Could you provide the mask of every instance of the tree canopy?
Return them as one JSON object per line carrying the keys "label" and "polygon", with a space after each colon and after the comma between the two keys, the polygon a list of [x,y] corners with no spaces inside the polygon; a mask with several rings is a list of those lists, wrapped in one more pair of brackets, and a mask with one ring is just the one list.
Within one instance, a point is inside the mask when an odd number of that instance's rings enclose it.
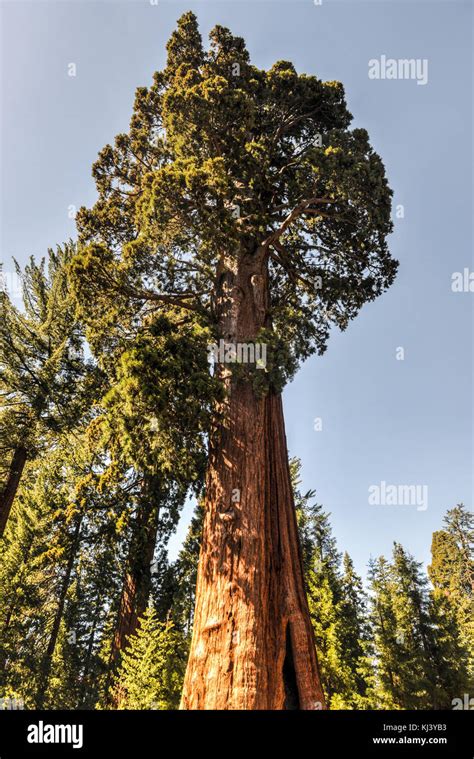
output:
{"label": "tree canopy", "polygon": [[315,351],[324,351],[332,323],[344,329],[365,302],[372,300],[393,282],[397,266],[388,253],[386,238],[391,230],[391,195],[381,160],[371,147],[365,129],[348,129],[352,118],[346,106],[343,87],[338,81],[322,82],[315,76],[298,74],[291,62],[279,61],[267,72],[252,65],[243,40],[219,25],[210,32],[210,49],[204,50],[194,13],[183,15],[168,44],[168,58],[165,70],[155,73],[152,86],[137,89],[130,129],[103,148],[93,169],[99,197],[92,209],[81,208],[77,217],[82,250],[74,265],[76,287],[92,334],[97,335],[126,320],[171,307],[180,319],[196,319],[201,326],[214,330],[216,326],[216,290],[226,268],[235,266],[242,251],[261,251],[268,260],[271,322],[274,361],[286,376],[294,371],[299,361]]}

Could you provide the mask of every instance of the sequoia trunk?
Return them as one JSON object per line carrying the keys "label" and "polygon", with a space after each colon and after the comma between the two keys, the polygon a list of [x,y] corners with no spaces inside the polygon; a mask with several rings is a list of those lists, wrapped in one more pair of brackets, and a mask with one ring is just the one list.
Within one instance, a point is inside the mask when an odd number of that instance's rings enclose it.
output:
{"label": "sequoia trunk", "polygon": [[[228,390],[228,396],[220,411],[218,426],[211,435],[206,486],[204,527],[198,574],[194,628],[181,705],[185,709],[324,709],[324,699],[319,678],[314,639],[306,598],[287,452],[281,396],[270,391],[266,396],[258,396],[250,379],[231,377],[228,367],[219,367]],[[237,275],[226,272],[222,275],[218,303],[222,337],[227,341],[245,342],[256,338],[259,328],[268,325],[267,277],[264,260],[250,255],[240,263]]]}
{"label": "sequoia trunk", "polygon": [[19,446],[15,451],[11,462],[7,481],[4,489],[0,495],[0,538],[3,536],[11,510],[19,485],[26,462],[27,458],[27,451],[23,446]]}

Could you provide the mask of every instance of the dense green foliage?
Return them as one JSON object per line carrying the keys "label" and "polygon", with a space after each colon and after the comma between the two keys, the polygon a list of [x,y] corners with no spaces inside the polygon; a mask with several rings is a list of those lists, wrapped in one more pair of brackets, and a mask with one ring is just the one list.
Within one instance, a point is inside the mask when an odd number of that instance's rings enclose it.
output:
{"label": "dense green foliage", "polygon": [[47,260],[43,259],[39,264],[32,258],[23,271],[16,265],[17,276],[22,288],[23,310],[13,306],[6,289],[0,289],[0,454],[0,478],[5,476],[11,453],[19,446],[25,447],[30,458],[52,445],[60,432],[72,428],[80,421],[90,404],[94,381],[98,381],[97,370],[85,359],[81,327],[76,317],[76,305],[71,295],[70,281],[67,275],[68,265],[77,251],[72,242],[49,252]]}
{"label": "dense green foliage", "polygon": [[131,638],[129,647],[124,653],[118,674],[116,687],[124,693],[120,701],[120,709],[154,709],[165,710],[178,709],[187,657],[187,651],[183,634],[176,630],[171,622],[160,622],[153,608],[149,607],[141,619],[141,623],[136,635]]}
{"label": "dense green foliage", "polygon": [[194,13],[183,14],[167,46],[168,54],[166,69],[155,73],[152,86],[138,88],[129,130],[104,147],[92,169],[99,197],[92,209],[81,208],[77,218],[82,248],[73,265],[73,278],[93,349],[108,353],[129,329],[146,328],[149,315],[171,310],[179,323],[196,323],[212,337],[218,328],[216,297],[223,276],[237,266],[243,254],[253,255],[264,248],[268,270],[271,325],[259,338],[269,344],[269,380],[279,387],[305,357],[325,350],[331,324],[344,329],[365,302],[373,300],[392,284],[398,264],[389,255],[386,239],[391,230],[391,194],[380,157],[372,150],[365,129],[348,129],[352,118],[346,106],[343,84],[297,73],[292,63],[281,60],[266,72],[252,65],[243,39],[218,25],[210,33],[210,49],[204,50]]}

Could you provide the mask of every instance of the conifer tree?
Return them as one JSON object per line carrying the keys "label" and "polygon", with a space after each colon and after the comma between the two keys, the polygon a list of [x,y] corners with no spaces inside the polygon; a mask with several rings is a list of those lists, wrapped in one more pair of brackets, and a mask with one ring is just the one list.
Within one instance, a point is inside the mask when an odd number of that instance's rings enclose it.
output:
{"label": "conifer tree", "polygon": [[[0,624],[0,645],[4,652],[2,677],[8,685],[22,686],[26,693],[25,702],[29,705],[43,705],[54,653],[63,618],[67,595],[78,550],[78,535],[82,516],[71,500],[70,460],[62,447],[51,450],[21,489],[15,507],[15,518],[9,525],[5,537],[6,549],[0,564],[2,583],[0,590],[0,606],[6,615]],[[21,564],[16,566],[11,559],[18,556],[17,547],[20,540],[24,546]]]}
{"label": "conifer tree", "polygon": [[421,565],[406,552],[400,544],[395,543],[393,553],[392,580],[392,605],[396,622],[396,635],[395,644],[397,652],[397,665],[395,694],[401,708],[437,708],[434,702],[434,684],[436,679],[434,634],[429,612],[429,602],[427,582],[421,571]]}
{"label": "conifer tree", "polygon": [[[225,401],[206,382],[196,387],[196,396],[213,406],[205,496],[202,548],[198,576],[193,636],[182,701],[183,708],[282,709],[290,701],[300,709],[313,709],[324,700],[318,676],[313,635],[304,588],[288,462],[280,389],[308,355],[325,349],[331,324],[344,329],[364,304],[380,295],[393,281],[397,266],[388,253],[386,238],[391,229],[390,197],[382,162],[374,152],[363,129],[351,130],[342,84],[297,74],[292,64],[281,60],[266,72],[251,65],[244,41],[219,25],[210,34],[211,48],[204,51],[194,14],[186,12],[169,42],[166,68],[156,73],[151,88],[138,88],[129,131],[103,149],[93,170],[99,194],[96,205],[77,214],[82,250],[74,265],[76,288],[90,330],[103,336],[95,342],[95,350],[109,350],[129,327],[172,311],[177,331],[194,322],[208,341],[224,341],[232,346],[265,344],[268,350],[267,366],[217,364],[215,374],[225,391]],[[153,385],[159,384],[161,368],[158,364]]]}
{"label": "conifer tree", "polygon": [[122,656],[122,661],[117,677],[117,688],[120,693],[119,708],[124,709],[161,710],[178,709],[186,661],[186,649],[183,645],[183,636],[176,630],[171,622],[160,622],[153,608],[149,606],[142,617],[136,633],[132,636],[128,647]]}
{"label": "conifer tree", "polygon": [[402,638],[398,637],[396,616],[393,607],[392,580],[390,563],[383,556],[369,562],[370,604],[370,618],[372,634],[374,679],[372,683],[371,692],[374,708],[379,709],[393,709],[400,708],[395,695],[397,684],[398,655],[397,644]]}
{"label": "conifer tree", "polygon": [[352,561],[346,552],[341,573],[341,558],[329,521],[329,515],[322,511],[322,506],[313,503],[314,491],[302,494],[299,488],[301,481],[300,477],[301,463],[298,459],[293,459],[290,463],[303,561],[310,613],[315,635],[322,683],[326,699],[331,709],[344,708],[368,708],[366,676],[368,628],[365,620],[366,614],[365,596],[361,579],[356,575]]}
{"label": "conifer tree", "polygon": [[[102,411],[91,424],[91,433],[98,449],[106,452],[110,462],[103,477],[105,487],[124,478],[128,478],[127,491],[132,510],[129,521],[129,531],[121,594],[116,611],[116,625],[110,652],[110,679],[130,636],[136,632],[139,617],[145,612],[151,588],[151,568],[157,546],[163,548],[176,524],[180,510],[189,489],[197,493],[202,486],[205,461],[204,432],[210,412],[196,390],[201,389],[205,394],[215,381],[209,374],[206,352],[202,350],[202,331],[191,325],[181,325],[177,330],[173,316],[162,314],[148,317],[138,328],[130,326],[130,331],[98,355],[102,366],[107,375],[110,387],[98,406]],[[87,333],[96,348],[105,336],[101,330],[90,324]]]}
{"label": "conifer tree", "polygon": [[28,698],[24,698],[24,693],[35,694],[35,678],[32,674],[34,649],[31,645],[31,637],[25,617],[32,617],[34,608],[41,608],[41,598],[36,580],[35,566],[38,536],[43,530],[43,515],[35,503],[27,504],[21,506],[17,503],[14,507],[18,514],[8,527],[9,539],[0,555],[0,686],[2,693],[13,692],[23,699],[26,706],[32,706],[33,702]]}
{"label": "conifer tree", "polygon": [[[14,518],[10,520],[5,536],[5,548],[0,557],[0,681],[16,690],[20,686],[28,693],[24,700],[28,706],[78,707],[85,693],[78,686],[94,667],[98,675],[101,668],[93,642],[89,652],[92,625],[94,637],[103,629],[105,612],[118,590],[118,565],[121,561],[116,530],[121,506],[117,491],[113,489],[100,493],[94,486],[97,475],[92,469],[100,469],[100,461],[88,447],[86,437],[77,430],[61,436],[59,445],[32,463],[19,490],[14,507]],[[94,697],[87,702],[93,706]]]}
{"label": "conifer tree", "polygon": [[369,707],[367,675],[370,637],[370,631],[367,619],[367,598],[361,578],[355,571],[353,561],[346,551],[343,556],[343,570],[341,580],[341,598],[338,608],[342,654],[343,660],[349,674],[349,681],[342,696],[345,708],[365,709]]}
{"label": "conifer tree", "polygon": [[84,360],[82,334],[75,315],[76,306],[70,292],[67,268],[77,248],[71,243],[48,252],[48,260],[42,259],[39,264],[31,257],[23,272],[17,264],[17,274],[22,283],[24,310],[14,307],[5,290],[0,291],[0,537],[3,535],[25,465],[42,448],[48,446],[61,430],[72,429],[87,407],[92,386],[93,370]]}
{"label": "conifer tree", "polygon": [[459,636],[455,619],[446,606],[445,599],[436,592],[429,592],[427,579],[421,571],[420,565],[398,544],[394,544],[393,563],[387,562],[383,557],[372,564],[370,573],[372,596],[372,623],[376,674],[371,689],[376,708],[415,709],[439,709],[451,707],[452,699],[462,693],[467,681],[466,654],[459,642]]}
{"label": "conifer tree", "polygon": [[432,560],[427,570],[433,586],[433,603],[441,620],[440,624],[444,631],[445,643],[453,649],[447,660],[454,670],[464,666],[467,670],[464,675],[466,692],[470,691],[474,682],[474,516],[462,503],[448,511],[444,520],[445,528],[434,533],[431,546]]}

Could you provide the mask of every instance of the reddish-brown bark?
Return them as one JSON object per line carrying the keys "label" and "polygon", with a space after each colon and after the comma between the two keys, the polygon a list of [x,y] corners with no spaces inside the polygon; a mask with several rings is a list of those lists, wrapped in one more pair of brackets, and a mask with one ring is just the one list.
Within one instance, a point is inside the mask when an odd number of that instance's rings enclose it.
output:
{"label": "reddish-brown bark", "polygon": [[[113,675],[119,662],[120,656],[126,648],[130,637],[136,633],[140,618],[146,610],[151,584],[151,568],[156,542],[158,523],[159,509],[153,506],[151,502],[141,504],[135,520],[126,571],[123,583],[112,646],[110,660],[110,673],[109,684],[111,684]],[[119,685],[112,689],[109,697],[111,706],[118,708],[124,695],[123,689]]]}
{"label": "reddish-brown bark", "polygon": [[[306,598],[289,468],[281,396],[271,392],[263,397],[257,397],[250,380],[232,379],[227,367],[220,368],[228,390],[227,400],[219,410],[219,423],[211,436],[206,487],[204,528],[198,574],[194,628],[181,705],[185,709],[324,709],[324,699],[319,678],[314,639]],[[264,255],[243,256],[236,275],[225,270],[221,278],[219,296],[216,303],[223,339],[243,343],[255,337],[259,328],[269,325],[266,265]]]}
{"label": "reddish-brown bark", "polygon": [[19,485],[24,468],[27,460],[27,451],[25,447],[19,446],[15,451],[10,466],[7,481],[5,487],[0,495],[0,537],[3,536],[11,510]]}
{"label": "reddish-brown bark", "polygon": [[136,632],[139,619],[146,610],[151,582],[151,567],[156,541],[158,521],[158,510],[151,503],[140,505],[135,521],[126,572],[123,583],[111,653],[111,662],[116,662],[120,654],[126,646],[128,637]]}

